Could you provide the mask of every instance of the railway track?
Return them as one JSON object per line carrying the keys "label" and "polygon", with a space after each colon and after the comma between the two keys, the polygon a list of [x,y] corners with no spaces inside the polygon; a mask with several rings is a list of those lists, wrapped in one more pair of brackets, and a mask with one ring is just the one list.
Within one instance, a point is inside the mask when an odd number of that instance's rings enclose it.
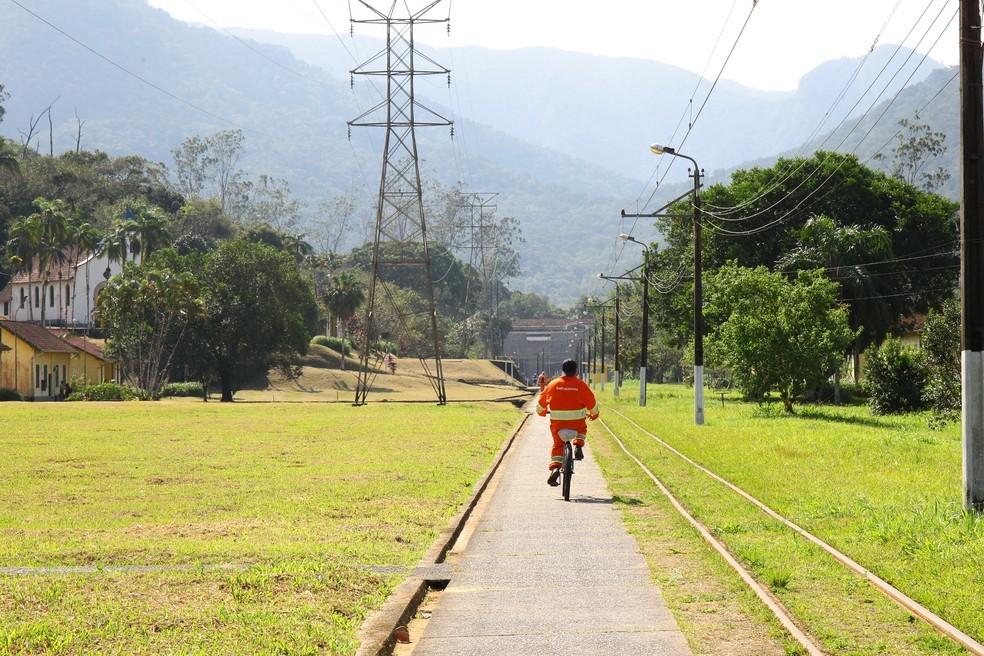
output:
{"label": "railway track", "polygon": [[[731,490],[772,518],[821,549],[853,573],[865,579],[893,602],[931,626],[936,631],[963,647],[970,655],[984,656],[984,646],[962,631],[920,604],[845,554],[777,512],[741,488],[720,476],[684,454],[622,413],[608,407],[607,411],[616,415],[675,456]],[[627,448],[625,444],[602,419],[601,424],[621,449],[645,474],[670,501],[674,507],[726,561],[765,604],[794,639],[802,645],[811,656],[824,654],[814,639],[799,627],[779,600],[755,580],[753,576],[708,529],[695,518],[647,466]]]}

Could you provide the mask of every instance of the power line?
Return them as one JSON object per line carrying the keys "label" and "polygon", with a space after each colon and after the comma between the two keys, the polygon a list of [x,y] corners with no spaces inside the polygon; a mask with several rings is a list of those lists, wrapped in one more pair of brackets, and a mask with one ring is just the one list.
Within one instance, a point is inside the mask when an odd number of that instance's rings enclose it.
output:
{"label": "power line", "polygon": [[[734,231],[723,227],[709,220],[707,226],[720,234],[728,236],[748,236],[764,232],[786,221],[808,200],[824,188],[843,167],[847,159],[842,159],[833,172],[786,214],[762,226],[742,231]],[[929,49],[892,99],[886,103],[884,109],[865,134],[854,147],[850,154],[855,154],[857,150],[872,132],[904,90],[915,74],[923,65],[957,15],[955,11],[951,18]],[[771,207],[774,208],[791,197],[793,193],[809,180],[822,168],[829,156],[827,156],[802,183]],[[863,120],[874,107],[873,104],[836,147],[840,148],[861,124]],[[919,43],[927,36],[946,7],[945,3],[936,18],[924,34]],[[902,65],[903,68],[915,51],[913,50]],[[741,219],[722,219],[736,221],[746,220],[754,217],[745,217]],[[715,218],[722,218],[710,213],[706,213]],[[884,88],[875,101],[884,93]]]}
{"label": "power line", "polygon": [[10,0],[10,2],[63,36],[134,79],[164,95],[194,110],[215,120],[233,127],[269,136],[265,133],[254,128],[245,128],[222,116],[198,105],[166,89],[126,67],[85,43],[27,7],[18,0]]}
{"label": "power line", "polygon": [[[746,17],[725,59],[720,68],[710,89],[705,97],[697,114],[690,122],[687,130],[677,149],[683,147],[715,90],[751,20],[753,14],[758,5],[759,0],[753,0],[752,7]],[[663,175],[657,183],[651,195],[639,213],[644,213],[651,203],[662,183],[672,168],[676,158],[673,158]],[[621,250],[616,257],[615,261],[617,264],[627,244],[623,244]],[[630,233],[634,232],[640,218],[636,217],[631,228]],[[730,19],[730,12],[728,18]]]}
{"label": "power line", "polygon": [[[915,46],[904,60],[899,68],[892,76],[885,85],[882,90],[874,99],[869,107],[855,123],[834,149],[835,151],[843,146],[854,132],[860,127],[865,117],[874,109],[878,102],[891,85],[897,76],[905,67],[911,59],[919,46],[932,30],[941,16],[948,3],[944,2],[938,13]],[[826,163],[828,157],[824,156],[821,161],[809,175],[805,178],[793,189],[770,206],[759,211],[751,215],[735,218],[724,215],[735,212],[738,208],[731,208],[720,214],[713,212],[709,210],[705,210],[705,214],[721,221],[736,222],[743,222],[767,213],[782,204],[796,192],[816,176]],[[858,143],[852,151],[856,151],[899,96],[928,57],[929,53],[933,50],[946,30],[945,28],[937,38],[933,45],[915,68],[889,103],[887,103],[882,113],[879,117],[872,125],[868,132]],[[802,160],[796,168],[778,181],[773,185],[772,189],[768,189],[752,201],[762,198],[767,193],[792,176],[804,166],[807,160]],[[827,138],[820,144],[820,149],[824,146],[831,136],[832,138],[839,126],[833,132],[829,133]],[[891,57],[889,61],[886,65],[879,73],[875,81],[882,75],[891,61]],[[850,111],[867,95],[867,90],[855,105]],[[917,21],[916,26],[920,22],[925,14],[925,10]],[[935,0],[931,0],[927,8],[932,5]],[[868,90],[874,85],[872,83]],[[949,21],[952,23],[953,18]]]}

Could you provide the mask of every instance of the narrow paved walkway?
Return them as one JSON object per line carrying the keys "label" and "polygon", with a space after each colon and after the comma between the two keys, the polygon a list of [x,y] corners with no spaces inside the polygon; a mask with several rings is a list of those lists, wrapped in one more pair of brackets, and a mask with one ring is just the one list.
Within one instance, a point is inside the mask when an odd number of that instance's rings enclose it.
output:
{"label": "narrow paved walkway", "polygon": [[414,651],[412,656],[525,656],[652,655],[689,656],[691,652],[649,574],[648,567],[634,539],[626,532],[599,468],[591,456],[590,445],[574,476],[571,504],[564,502],[559,489],[546,486],[550,439],[548,421],[533,416],[507,457],[498,484],[464,550],[452,558],[453,575]]}

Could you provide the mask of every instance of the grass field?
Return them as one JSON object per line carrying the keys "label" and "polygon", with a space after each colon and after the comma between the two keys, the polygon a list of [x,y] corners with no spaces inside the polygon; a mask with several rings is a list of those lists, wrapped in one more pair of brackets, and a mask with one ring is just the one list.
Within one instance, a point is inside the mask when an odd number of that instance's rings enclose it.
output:
{"label": "grass field", "polygon": [[[249,386],[235,395],[237,400],[259,402],[350,402],[354,399],[359,361],[350,357],[346,358],[346,371],[340,370],[340,357],[336,352],[321,346],[312,345],[302,364],[301,377],[295,381],[284,380],[273,374],[267,385]],[[454,401],[484,401],[515,397],[524,393],[514,380],[489,361],[445,359],[443,363],[448,399]],[[370,401],[429,401],[437,398],[419,361],[411,358],[398,358],[395,376],[384,370],[376,377],[370,395]]]}
{"label": "grass field", "polygon": [[[692,391],[682,387],[651,387],[649,408],[639,408],[631,394],[617,402],[608,395],[605,401],[702,464],[740,486],[792,520],[834,545],[977,639],[984,639],[984,518],[963,513],[960,502],[960,446],[958,426],[937,433],[928,429],[925,416],[873,418],[865,407],[800,407],[796,416],[784,416],[779,408],[739,402],[731,397],[722,408],[718,398],[708,398],[706,427],[692,425]],[[847,573],[829,557],[766,516],[726,488],[690,467],[609,411],[604,420],[704,522],[768,585],[832,654],[948,654],[962,651],[892,604],[867,583]],[[634,479],[620,493],[636,496],[652,493],[645,479]],[[607,468],[614,472],[625,463],[609,437]],[[606,440],[602,429],[594,431],[597,440]]]}
{"label": "grass field", "polygon": [[469,493],[520,416],[508,405],[421,406],[249,405],[131,403],[127,404],[4,404],[0,453],[0,654],[350,654],[356,649],[355,632],[370,609],[379,605],[424,553]]}

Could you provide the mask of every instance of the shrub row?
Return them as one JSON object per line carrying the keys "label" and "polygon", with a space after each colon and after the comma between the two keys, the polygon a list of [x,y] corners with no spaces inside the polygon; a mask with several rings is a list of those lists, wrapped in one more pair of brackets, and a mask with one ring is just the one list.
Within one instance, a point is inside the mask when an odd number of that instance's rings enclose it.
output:
{"label": "shrub row", "polygon": [[148,399],[148,395],[144,390],[115,383],[108,382],[99,384],[79,387],[68,397],[67,401],[140,401]]}
{"label": "shrub row", "polygon": [[0,402],[14,402],[23,400],[20,394],[16,390],[4,388],[0,388]]}
{"label": "shrub row", "polygon": [[164,385],[161,390],[161,397],[189,397],[202,398],[204,395],[203,385],[199,382],[175,382]]}

